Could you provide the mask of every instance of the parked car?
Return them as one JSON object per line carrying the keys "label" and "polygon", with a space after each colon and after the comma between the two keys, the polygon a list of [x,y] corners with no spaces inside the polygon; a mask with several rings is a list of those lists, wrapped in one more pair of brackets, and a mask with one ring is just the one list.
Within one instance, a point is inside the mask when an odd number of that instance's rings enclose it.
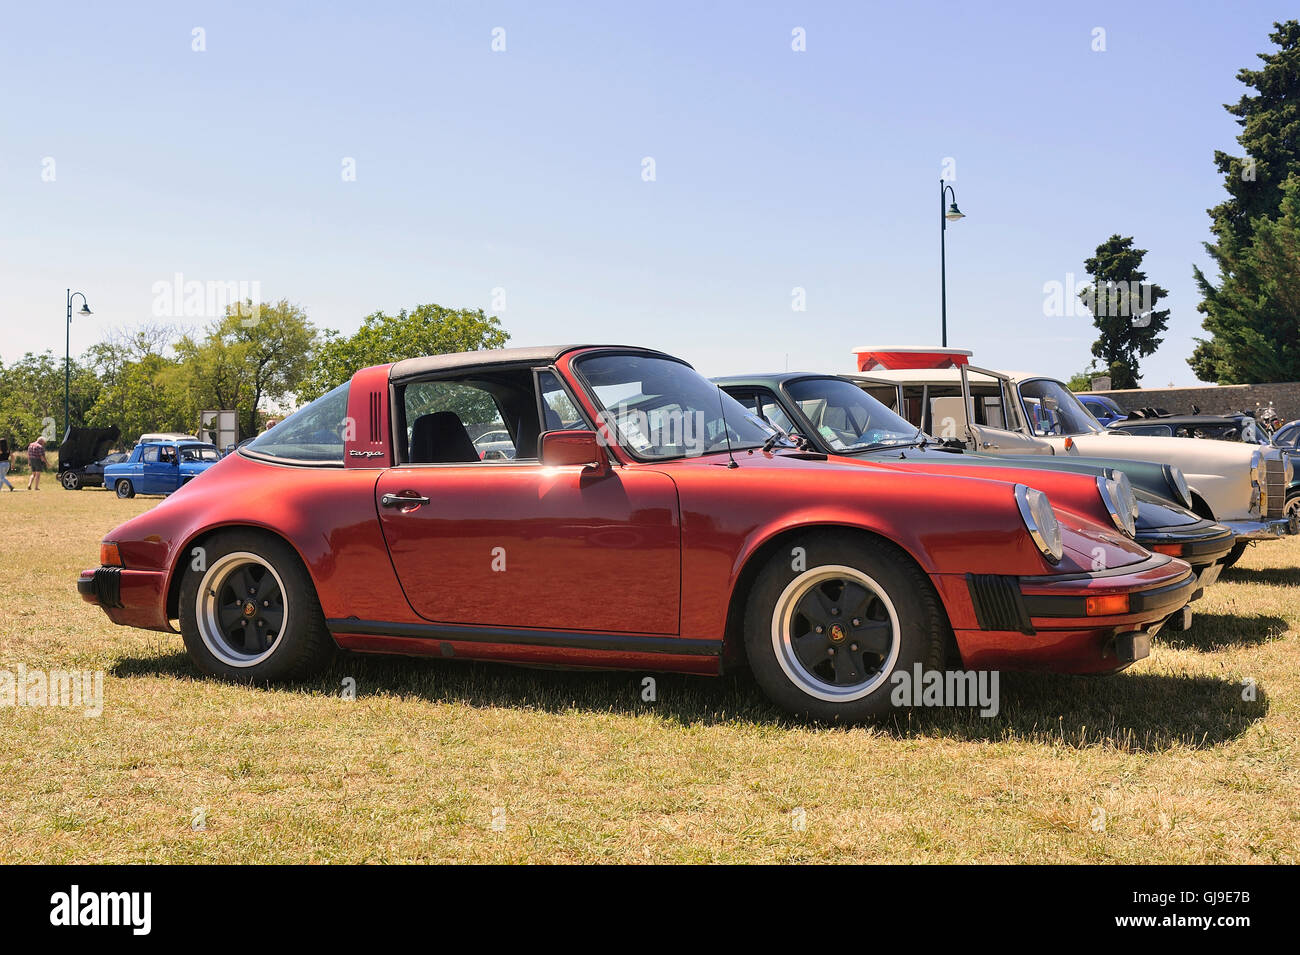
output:
{"label": "parked car", "polygon": [[[1229,528],[1199,516],[1169,498],[1186,487],[1180,474],[1156,465],[1135,469],[1144,483],[1155,482],[1156,494],[1145,488],[1133,488],[1129,476],[1106,461],[1075,456],[1021,455],[1014,458],[974,453],[938,441],[890,410],[850,378],[821,374],[788,372],[780,374],[737,376],[711,379],[745,408],[786,433],[798,436],[814,451],[899,470],[965,473],[1022,483],[1048,493],[1057,509],[1067,509],[1100,524],[1111,524],[1148,549],[1181,557],[1197,570],[1200,585],[1194,599],[1217,578],[1236,540]],[[1190,615],[1179,623],[1187,625]]]}
{"label": "parked car", "polygon": [[516,449],[508,431],[501,429],[495,429],[485,433],[474,440],[474,444],[482,460],[509,460],[515,457]]}
{"label": "parked car", "polygon": [[1202,415],[1163,415],[1151,417],[1131,418],[1109,424],[1110,430],[1123,431],[1134,435],[1208,439],[1241,442],[1251,444],[1269,444],[1268,439],[1252,417],[1243,414],[1222,416]]}
{"label": "parked car", "polygon": [[138,443],[125,461],[106,466],[104,470],[104,484],[113,488],[119,498],[130,498],[138,494],[171,494],[213,466],[221,458],[217,448],[213,445],[190,439]]}
{"label": "parked car", "polygon": [[1084,406],[1102,426],[1107,426],[1117,421],[1124,421],[1129,415],[1114,400],[1104,395],[1084,393],[1079,393],[1078,396],[1080,401]]}
{"label": "parked car", "polygon": [[1279,427],[1272,437],[1272,444],[1276,447],[1291,451],[1300,450],[1300,420],[1296,420]]}
{"label": "parked car", "polygon": [[[969,667],[1111,673],[1148,654],[1151,636],[1187,604],[1198,583],[1186,561],[1146,550],[1109,527],[1054,508],[1048,495],[1022,484],[967,476],[880,470],[864,481],[862,466],[801,451],[677,358],[641,347],[573,346],[484,351],[410,359],[366,369],[220,462],[174,499],[121,525],[103,539],[99,567],[82,572],[77,590],[119,624],[170,632],[175,617],[194,663],[205,673],[245,682],[303,678],[321,668],[336,646],[351,650],[569,666],[713,673],[746,660],[761,688],[783,708],[826,720],[857,720],[889,711],[892,674],[957,660]],[[518,451],[514,460],[481,461],[467,429],[507,429]],[[560,428],[575,411],[582,428]]]}
{"label": "parked car", "polygon": [[126,459],[126,453],[110,453],[120,437],[120,430],[116,425],[104,428],[69,427],[58,450],[58,480],[67,490],[78,490],[87,486],[103,486],[104,466]]}
{"label": "parked car", "polygon": [[[1295,474],[1293,464],[1279,449],[1229,442],[1162,436],[1142,436],[1100,426],[1062,382],[1035,374],[992,371],[968,365],[969,352],[957,349],[927,349],[929,367],[903,367],[922,362],[922,354],[863,348],[856,350],[862,375],[873,385],[898,388],[898,400],[908,420],[942,436],[944,427],[955,427],[968,448],[1002,454],[1081,454],[1092,457],[1153,461],[1179,467],[1188,482],[1195,512],[1230,527],[1238,539],[1225,564],[1232,566],[1251,542],[1275,539],[1300,531],[1300,516],[1286,514],[1286,490]],[[933,426],[937,401],[943,410],[940,431]],[[960,402],[939,402],[939,398],[959,396]],[[971,409],[974,421],[967,421],[965,409]]]}

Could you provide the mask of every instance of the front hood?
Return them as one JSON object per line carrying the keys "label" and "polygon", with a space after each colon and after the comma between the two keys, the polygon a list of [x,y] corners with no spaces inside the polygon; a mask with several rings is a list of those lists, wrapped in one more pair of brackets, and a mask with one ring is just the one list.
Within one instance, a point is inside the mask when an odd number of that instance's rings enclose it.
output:
{"label": "front hood", "polygon": [[116,444],[120,436],[120,430],[117,426],[104,428],[70,427],[58,449],[58,457],[61,468],[79,468],[97,462],[107,455]]}
{"label": "front hood", "polygon": [[1110,431],[1104,433],[1072,436],[1075,446],[1083,453],[1118,457],[1177,465],[1186,473],[1222,472],[1235,467],[1249,468],[1252,454],[1262,446],[1206,439],[1158,436],[1124,435]]}

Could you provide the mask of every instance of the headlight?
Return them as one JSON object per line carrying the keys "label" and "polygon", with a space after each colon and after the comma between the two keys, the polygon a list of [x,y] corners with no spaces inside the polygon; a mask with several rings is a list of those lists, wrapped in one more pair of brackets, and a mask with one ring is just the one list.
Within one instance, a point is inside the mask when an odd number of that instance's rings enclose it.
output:
{"label": "headlight", "polygon": [[1189,510],[1193,508],[1193,502],[1189,486],[1183,473],[1179,467],[1164,464],[1163,468],[1167,481],[1174,492],[1173,499]]}
{"label": "headlight", "polygon": [[1130,537],[1135,537],[1138,504],[1129,479],[1123,472],[1111,471],[1108,476],[1097,477],[1097,485],[1104,504],[1109,512],[1115,525]]}
{"label": "headlight", "polygon": [[1053,563],[1059,562],[1064,552],[1060,527],[1047,495],[1042,491],[1017,484],[1014,492],[1021,516],[1031,537],[1044,556]]}

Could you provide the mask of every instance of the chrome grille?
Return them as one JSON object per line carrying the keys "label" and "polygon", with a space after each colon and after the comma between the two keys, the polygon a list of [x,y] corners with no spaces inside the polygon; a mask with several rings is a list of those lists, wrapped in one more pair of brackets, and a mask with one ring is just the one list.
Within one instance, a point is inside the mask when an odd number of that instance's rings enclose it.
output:
{"label": "chrome grille", "polygon": [[1266,517],[1273,518],[1283,517],[1284,513],[1286,494],[1285,463],[1280,457],[1276,459],[1267,459],[1264,463],[1264,481],[1267,493],[1267,512]]}

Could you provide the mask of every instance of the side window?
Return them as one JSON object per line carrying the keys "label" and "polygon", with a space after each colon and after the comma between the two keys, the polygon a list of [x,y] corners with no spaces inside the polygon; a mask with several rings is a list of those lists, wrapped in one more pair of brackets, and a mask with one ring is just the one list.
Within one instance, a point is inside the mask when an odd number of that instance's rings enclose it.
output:
{"label": "side window", "polygon": [[797,427],[774,397],[767,395],[763,395],[759,397],[761,404],[759,411],[760,416],[787,433],[797,432]]}
{"label": "side window", "polygon": [[538,376],[543,418],[542,431],[567,430],[586,430],[588,426],[583,417],[556,375],[550,371],[542,371]]}
{"label": "side window", "polygon": [[867,385],[862,389],[868,394],[892,411],[898,412],[897,390],[891,386],[877,385]]}
{"label": "side window", "polygon": [[913,426],[922,427],[923,402],[924,386],[903,386],[903,409],[901,413]]}
{"label": "side window", "polygon": [[512,430],[494,395],[484,388],[472,383],[455,381],[414,382],[402,389],[408,437],[408,460],[412,463],[467,463],[514,460],[517,450]]}
{"label": "side window", "polygon": [[160,457],[158,445],[146,447],[141,456],[142,463],[158,463]]}
{"label": "side window", "polygon": [[158,459],[162,463],[172,464],[176,462],[176,448],[169,446],[164,446],[159,449]]}

